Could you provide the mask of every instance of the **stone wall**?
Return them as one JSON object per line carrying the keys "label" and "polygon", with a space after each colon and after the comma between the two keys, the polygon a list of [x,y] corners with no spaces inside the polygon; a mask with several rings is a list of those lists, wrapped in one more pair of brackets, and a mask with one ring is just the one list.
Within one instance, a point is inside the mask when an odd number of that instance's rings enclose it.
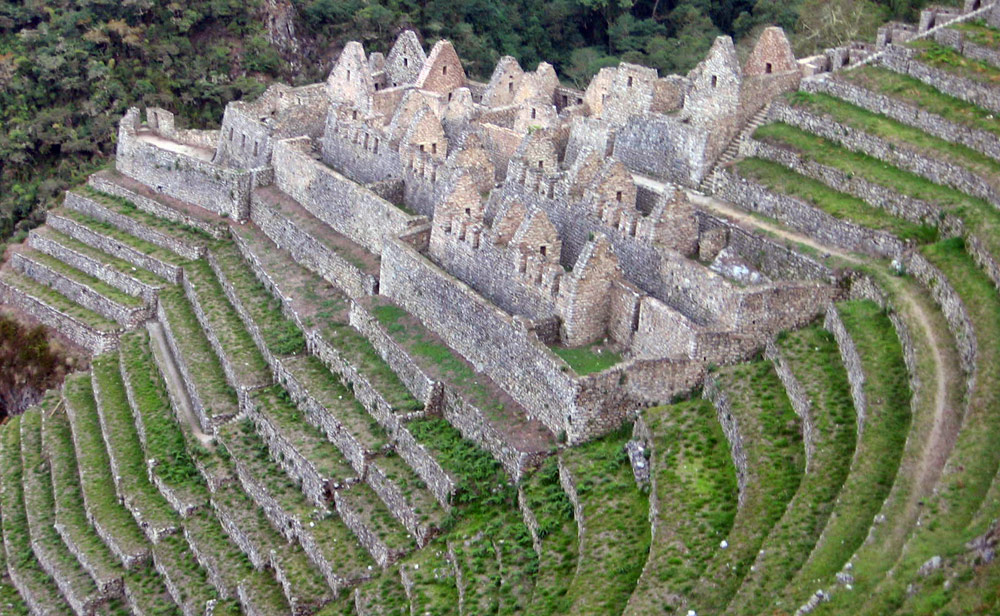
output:
{"label": "stone wall", "polygon": [[1000,67],[1000,51],[995,48],[978,44],[971,40],[965,31],[952,28],[943,28],[935,31],[933,35],[935,42],[954,49],[964,56],[972,60],[984,62],[995,67]]}
{"label": "stone wall", "polygon": [[195,157],[162,148],[138,138],[139,120],[139,110],[132,107],[120,122],[116,155],[116,169],[123,174],[169,196],[201,206],[210,211],[231,217],[236,220],[246,220],[250,193],[257,183],[255,171],[236,170],[224,168]]}
{"label": "stone wall", "polygon": [[150,303],[154,302],[160,287],[151,285],[116,269],[107,266],[101,262],[62,244],[48,236],[32,230],[29,234],[26,244],[35,250],[53,257],[130,295],[140,297],[145,301]]}
{"label": "stone wall", "polygon": [[146,254],[112,237],[100,234],[92,229],[69,218],[51,213],[47,214],[46,223],[49,227],[85,244],[128,262],[136,266],[147,270],[171,283],[179,283],[183,270],[178,266]]}
{"label": "stone wall", "polygon": [[733,416],[731,405],[726,394],[722,389],[715,377],[709,377],[704,380],[703,396],[711,402],[715,408],[718,420],[729,444],[731,457],[736,471],[739,492],[738,501],[739,506],[743,505],[747,482],[750,475],[743,439],[737,418]]}
{"label": "stone wall", "polygon": [[852,251],[860,252],[882,258],[892,258],[900,255],[905,248],[904,244],[891,234],[866,228],[834,217],[798,199],[772,191],[754,181],[741,177],[732,169],[723,169],[718,172],[717,195],[722,199],[733,203],[746,210],[774,218],[794,229],[824,242]]}
{"label": "stone wall", "polygon": [[917,54],[916,50],[894,46],[890,46],[883,52],[881,63],[893,70],[913,77],[947,94],[995,112],[1000,112],[1000,90],[985,83],[959,76],[948,71],[935,68],[921,62],[915,58]]}
{"label": "stone wall", "polygon": [[644,117],[631,119],[617,131],[614,143],[613,155],[631,170],[660,179],[695,188],[708,170],[711,163],[708,159],[711,131],[683,122],[679,116],[651,114]]}
{"label": "stone wall", "polygon": [[217,239],[223,239],[228,233],[224,224],[213,224],[201,218],[189,215],[183,211],[165,204],[134,191],[122,184],[113,181],[103,171],[92,175],[88,179],[88,185],[101,192],[127,200],[141,210],[155,216],[198,229]]}
{"label": "stone wall", "polygon": [[835,305],[831,303],[828,307],[824,322],[824,329],[832,333],[837,343],[841,358],[847,374],[856,416],[857,436],[859,441],[863,431],[867,416],[867,404],[864,386],[866,379],[859,353],[853,340],[846,328]]}
{"label": "stone wall", "polygon": [[157,319],[162,325],[164,336],[176,364],[183,378],[184,385],[191,403],[192,409],[203,431],[207,433],[213,433],[216,425],[225,419],[221,417],[210,417],[191,376],[191,372],[179,347],[171,325],[161,302],[157,300]]}
{"label": "stone wall", "polygon": [[79,193],[67,192],[64,203],[64,207],[104,222],[124,232],[150,243],[175,253],[185,259],[198,259],[204,255],[203,247],[192,242],[185,241],[171,235],[152,228],[128,216],[119,213],[103,205],[94,199]]}
{"label": "stone wall", "polygon": [[288,251],[299,264],[318,274],[349,296],[354,298],[375,294],[378,288],[378,279],[364,272],[341,255],[326,246],[292,221],[286,218],[265,200],[255,194],[252,199],[250,218],[278,247]]}
{"label": "stone wall", "polygon": [[838,143],[847,148],[879,159],[922,176],[938,184],[944,184],[971,195],[985,199],[1000,208],[1000,191],[994,186],[995,178],[984,178],[963,167],[941,160],[928,158],[912,146],[894,144],[868,133],[837,122],[831,117],[792,107],[779,100],[771,108],[771,118],[800,128]]}
{"label": "stone wall", "polygon": [[409,228],[427,222],[423,217],[410,215],[363,186],[352,181],[309,156],[312,141],[306,137],[279,142],[274,148],[273,163],[277,187],[300,203],[305,209],[343,235],[377,255],[381,253],[384,238],[397,236]]}
{"label": "stone wall", "polygon": [[835,77],[822,76],[818,78],[802,80],[801,89],[807,92],[819,92],[826,93],[873,112],[887,116],[902,123],[916,127],[929,134],[948,141],[965,145],[1000,161],[1000,137],[993,133],[950,121],[936,114],[924,110],[901,99],[880,94]]}
{"label": "stone wall", "polygon": [[885,210],[894,216],[919,224],[937,225],[941,216],[941,209],[936,205],[901,193],[866,180],[858,175],[854,175],[800,156],[795,151],[776,146],[766,142],[752,139],[747,142],[747,156],[755,156],[776,162],[796,172],[819,181],[838,191],[854,196],[875,207]]}
{"label": "stone wall", "polygon": [[131,306],[120,303],[103,295],[89,287],[74,280],[23,253],[14,252],[9,260],[10,266],[16,271],[37,282],[55,290],[77,304],[118,323],[127,329],[133,328],[150,316],[149,306]]}
{"label": "stone wall", "polygon": [[809,396],[788,365],[773,339],[767,342],[765,346],[765,357],[771,361],[788,397],[794,411],[801,421],[801,427],[806,458],[806,468],[805,472],[809,473],[812,469],[812,460],[815,454],[816,438],[811,401]]}
{"label": "stone wall", "polygon": [[52,328],[69,338],[72,342],[90,350],[95,355],[117,348],[119,340],[119,332],[99,332],[71,315],[62,312],[50,306],[41,299],[0,281],[0,304],[7,304],[23,310],[44,325]]}

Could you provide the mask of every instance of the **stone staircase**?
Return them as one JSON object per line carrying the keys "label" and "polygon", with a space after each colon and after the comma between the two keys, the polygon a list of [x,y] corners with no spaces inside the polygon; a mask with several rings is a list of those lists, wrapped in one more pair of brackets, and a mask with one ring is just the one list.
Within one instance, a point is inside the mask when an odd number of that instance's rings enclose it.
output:
{"label": "stone staircase", "polygon": [[698,190],[707,195],[714,194],[717,189],[716,178],[716,173],[718,169],[735,160],[739,157],[747,141],[753,134],[756,129],[767,121],[771,106],[770,101],[752,116],[744,127],[728,144],[726,148],[716,161],[710,167],[699,184]]}

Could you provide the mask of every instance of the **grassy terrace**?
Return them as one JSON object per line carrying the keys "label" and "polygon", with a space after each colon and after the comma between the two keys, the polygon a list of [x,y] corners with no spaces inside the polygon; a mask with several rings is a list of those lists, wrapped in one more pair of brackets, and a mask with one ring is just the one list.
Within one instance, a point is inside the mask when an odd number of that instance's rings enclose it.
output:
{"label": "grassy terrace", "polygon": [[286,319],[282,313],[280,301],[269,293],[252,272],[233,243],[229,242],[217,246],[212,252],[223,274],[232,287],[244,308],[248,311],[252,320],[260,330],[266,346],[274,354],[280,356],[295,355],[305,351],[305,337],[292,321]]}
{"label": "grassy terrace", "polygon": [[[1000,464],[1000,450],[996,446],[995,436],[1000,430],[1000,415],[995,410],[1000,407],[1000,349],[994,342],[1000,334],[1000,298],[988,278],[978,269],[964,250],[961,240],[954,239],[924,248],[924,255],[945,274],[966,306],[978,338],[978,349],[976,381],[955,446],[936,490],[935,498],[926,509],[899,565],[900,575],[895,576],[886,595],[891,603],[905,597],[906,582],[914,581],[916,570],[932,555],[953,556],[965,553],[965,543],[977,533],[968,526],[977,513],[992,521],[1000,513],[995,502],[988,505],[994,510],[987,512],[980,511]],[[911,600],[915,613],[930,613],[939,607],[942,595],[940,584],[945,580],[940,572],[925,580],[922,596]]]}
{"label": "grassy terrace", "polygon": [[0,584],[0,608],[6,616],[29,616],[29,610],[24,601],[13,586],[6,582]]}
{"label": "grassy terrace", "polygon": [[[96,596],[98,591],[93,581],[63,542],[53,525],[55,516],[54,496],[49,466],[42,455],[41,412],[47,412],[52,405],[51,400],[45,411],[41,409],[30,410],[21,416],[20,427],[24,501],[23,505],[26,515],[32,546],[36,553],[53,567],[53,574],[70,593],[80,600]],[[11,515],[12,511],[5,508],[4,515]]]}
{"label": "grassy terrace", "polygon": [[[411,612],[405,589],[402,584],[398,570],[393,568],[386,571],[380,576],[360,589],[360,597],[357,603],[363,608],[359,613],[365,614],[370,613],[385,616],[410,616]],[[354,614],[352,610],[347,614]]]}
{"label": "grassy terrace", "polygon": [[657,499],[658,510],[657,531],[653,537],[648,561],[627,609],[628,614],[668,613],[678,607],[677,598],[688,595],[694,588],[706,566],[718,549],[720,542],[728,536],[737,511],[738,491],[736,474],[727,442],[711,402],[700,398],[676,404],[648,409],[643,414],[653,436],[652,471],[655,475],[656,489],[651,498]]}
{"label": "grassy terrace", "polygon": [[756,158],[746,158],[735,164],[740,175],[756,181],[773,191],[795,197],[813,205],[836,218],[846,220],[863,226],[888,232],[904,239],[913,239],[923,241],[932,241],[937,233],[932,226],[914,224],[905,220],[886,215],[885,211],[870,205],[862,200],[847,194],[832,189],[823,183],[800,174],[772,161]]}
{"label": "grassy terrace", "polygon": [[633,591],[643,567],[650,542],[650,534],[648,497],[636,486],[624,444],[630,437],[627,427],[602,439],[563,452],[563,460],[575,482],[582,509],[584,531],[581,541],[577,572],[566,594],[573,614],[607,614],[624,606]]}
{"label": "grassy terrace", "polygon": [[843,484],[820,541],[789,587],[787,594],[800,601],[815,591],[815,579],[826,579],[838,571],[865,539],[872,520],[879,511],[895,480],[910,423],[910,396],[907,372],[900,343],[890,319],[875,303],[865,300],[838,303],[840,315],[858,350],[865,376],[864,391],[868,407],[865,427],[857,446],[858,451],[852,469]]}
{"label": "grassy terrace", "polygon": [[364,482],[359,482],[340,492],[342,499],[361,517],[366,527],[373,531],[378,538],[389,548],[404,551],[411,551],[415,546],[414,541],[369,485]]}
{"label": "grassy terrace", "polygon": [[[191,543],[198,547],[198,551],[209,563],[212,569],[217,572],[230,595],[234,597],[237,584],[250,576],[252,568],[247,558],[228,538],[220,524],[210,509],[201,509],[185,521],[185,533]],[[279,595],[281,592],[279,584],[271,577],[269,582],[260,579],[259,583],[278,587]]]}
{"label": "grassy terrace", "polygon": [[[109,579],[123,575],[121,565],[89,524],[78,472],[69,423],[65,414],[57,413],[43,418],[43,435],[45,450],[49,457],[53,487],[59,498],[55,500],[56,520],[102,579]],[[151,616],[176,616],[179,612],[166,590],[162,580],[150,566],[143,566],[135,570],[125,573],[124,581],[139,610]],[[119,508],[123,515],[119,516],[123,525],[131,523],[135,534],[140,533],[123,508]],[[103,486],[87,486],[92,493]],[[102,488],[113,490],[110,483]],[[141,541],[141,533],[136,540]]]}
{"label": "grassy terrace", "polygon": [[932,40],[923,39],[907,43],[908,46],[917,50],[916,59],[932,67],[952,73],[958,76],[981,82],[987,85],[995,86],[1000,83],[1000,69],[985,62],[968,58],[951,48],[939,44]]}
{"label": "grassy terrace", "polygon": [[32,250],[23,254],[31,260],[46,266],[65,277],[91,289],[101,295],[119,304],[129,307],[135,308],[143,306],[144,302],[142,298],[130,295],[57,259],[46,254]]}
{"label": "grassy terrace", "polygon": [[151,352],[148,333],[142,328],[122,337],[120,351],[120,362],[134,394],[136,406],[134,410],[137,419],[143,427],[145,436],[144,449],[147,457],[158,461],[153,471],[171,490],[183,495],[186,502],[206,502],[208,496],[207,489],[186,447],[184,435],[174,416],[165,384]]}
{"label": "grassy terrace", "polygon": [[357,475],[338,448],[327,439],[325,434],[305,420],[303,413],[290,401],[286,392],[279,387],[272,387],[256,393],[254,397],[258,410],[283,437],[289,443],[295,446],[297,452],[313,464],[319,473],[324,477],[339,483],[350,477]]}
{"label": "grassy terrace", "polygon": [[165,285],[164,280],[149,271],[135,266],[127,261],[116,257],[48,227],[40,227],[34,232],[53,241],[68,249],[72,250],[101,263],[106,267],[128,275],[146,284],[156,287]]}
{"label": "grassy terrace", "polygon": [[423,549],[399,567],[411,581],[412,585],[409,593],[410,599],[410,610],[412,614],[433,614],[437,616],[457,616],[459,611],[457,582],[452,564],[448,559],[448,552],[438,549]]}
{"label": "grassy terrace", "polygon": [[142,520],[158,528],[173,528],[179,524],[178,517],[153,484],[149,481],[146,470],[146,459],[136,429],[132,412],[121,376],[120,360],[117,354],[105,354],[94,359],[92,368],[95,381],[101,393],[96,415],[92,416],[87,413],[80,414],[75,425],[95,427],[103,433],[108,449],[109,459],[115,461],[120,474],[116,479],[120,492],[142,515]]}
{"label": "grassy terrace", "polygon": [[112,211],[130,218],[146,226],[183,241],[196,244],[200,243],[204,244],[214,241],[211,235],[197,228],[153,215],[139,208],[126,199],[101,192],[86,184],[76,189],[78,193],[95,201]]}
{"label": "grassy terrace", "polygon": [[171,264],[182,265],[186,260],[171,251],[146,241],[120,230],[112,225],[97,219],[72,210],[62,209],[52,210],[52,213],[72,220],[99,234],[117,241],[155,259]]}
{"label": "grassy terrace", "polygon": [[245,465],[252,475],[280,505],[284,513],[299,520],[304,530],[312,535],[335,570],[347,579],[359,572],[366,571],[369,565],[374,566],[373,560],[337,515],[326,515],[307,501],[296,485],[270,458],[266,444],[254,432],[252,425],[246,421],[228,423],[220,429],[220,439],[231,455]]}
{"label": "grassy terrace", "polygon": [[561,358],[580,376],[600,372],[615,365],[621,361],[621,354],[591,345],[586,347],[573,348],[559,347],[551,347],[552,351]]}
{"label": "grassy terrace", "polygon": [[161,290],[159,298],[182,357],[177,359],[187,364],[193,382],[201,397],[209,417],[235,415],[238,410],[238,403],[235,392],[227,382],[219,360],[203,332],[191,307],[179,286]]}
{"label": "grassy terrace", "polygon": [[912,148],[929,159],[949,162],[966,168],[988,181],[1000,175],[1000,162],[966,146],[950,142],[930,135],[917,128],[899,122],[822,93],[795,92],[789,96],[789,102],[793,105],[815,113],[830,115],[835,121],[884,139],[893,145]]}
{"label": "grassy terrace", "polygon": [[993,112],[943,93],[935,88],[907,75],[895,72],[878,66],[868,65],[847,71],[841,71],[835,74],[836,78],[879,93],[896,98],[930,113],[936,114],[958,124],[1000,135],[1000,125],[993,117]]}
{"label": "grassy terrace", "polygon": [[689,595],[689,606],[700,613],[719,613],[744,579],[769,533],[784,513],[787,505],[797,491],[803,474],[805,459],[800,423],[791,406],[783,386],[770,362],[759,360],[727,368],[719,376],[719,381],[730,402],[733,416],[738,424],[748,465],[748,474],[742,502],[726,540],[729,547],[717,550],[706,566],[701,579]]}
{"label": "grassy terrace", "polygon": [[499,608],[498,588],[501,580],[496,550],[492,542],[473,539],[449,544],[450,553],[455,568],[461,581],[455,580],[464,599],[465,611],[478,614],[495,614]]}
{"label": "grassy terrace", "polygon": [[0,280],[40,300],[49,306],[73,317],[97,331],[102,332],[114,332],[120,329],[116,322],[81,306],[55,290],[32,280],[11,270],[0,272]]}
{"label": "grassy terrace", "polygon": [[209,327],[218,340],[232,367],[240,384],[250,387],[266,385],[271,381],[270,369],[236,311],[229,302],[218,280],[205,258],[185,265],[185,277],[194,290],[197,301],[207,318]]}
{"label": "grassy terrace", "polygon": [[388,441],[388,436],[385,431],[354,397],[352,392],[337,375],[333,373],[315,356],[302,356],[288,359],[284,365],[289,371],[309,392],[321,404],[333,414],[345,427],[348,432],[371,451],[376,451],[384,446]]}
{"label": "grassy terrace", "polygon": [[[791,149],[799,155],[903,194],[934,204],[962,219],[966,224],[989,248],[992,254],[1000,256],[1000,212],[986,201],[931,181],[883,162],[867,155],[853,152],[821,137],[816,136],[786,124],[777,123],[759,127],[754,137],[783,148]],[[886,219],[890,215],[882,211],[881,217]],[[899,223],[883,223],[884,227]]]}
{"label": "grassy terrace", "polygon": [[356,330],[345,323],[329,322],[322,330],[323,338],[338,350],[355,368],[359,370],[386,399],[395,411],[406,412],[422,410],[424,405],[414,398],[398,376],[382,358],[368,340]]}
{"label": "grassy terrace", "polygon": [[[154,559],[158,566],[166,571],[172,584],[178,591],[180,596],[175,598],[183,610],[195,613],[201,613],[209,601],[218,600],[218,595],[209,582],[205,571],[198,563],[183,536],[174,534],[164,537],[153,547]],[[226,614],[234,612],[232,603],[221,601],[215,613]],[[239,613],[237,608],[235,613]]]}
{"label": "grassy terrace", "polygon": [[568,612],[570,606],[567,593],[575,571],[578,554],[578,535],[572,504],[563,490],[559,481],[558,465],[555,458],[548,458],[534,474],[522,483],[523,494],[527,507],[532,511],[539,525],[539,537],[542,549],[531,603],[526,613],[535,616],[551,616]]}
{"label": "grassy terrace", "polygon": [[95,522],[112,534],[116,542],[126,554],[142,554],[147,552],[146,539],[129,513],[118,500],[110,470],[110,464],[97,420],[97,409],[92,390],[89,375],[79,374],[67,378],[64,387],[64,399],[75,439],[76,453],[87,512],[94,517]]}
{"label": "grassy terrace", "polygon": [[7,422],[0,437],[0,471],[4,488],[0,493],[0,508],[3,512],[2,525],[8,568],[22,579],[32,595],[43,604],[53,614],[73,614],[69,606],[63,603],[55,583],[41,567],[32,549],[32,542],[28,530],[28,521],[25,508],[20,449],[19,419],[16,415]]}
{"label": "grassy terrace", "polygon": [[758,557],[754,570],[748,573],[740,590],[728,608],[729,613],[757,613],[781,604],[775,597],[808,558],[826,523],[850,468],[856,440],[856,417],[849,383],[836,341],[832,335],[817,324],[780,336],[778,343],[785,361],[810,400],[814,430],[815,448],[809,471],[805,473],[797,491],[784,514],[762,545],[763,554]]}
{"label": "grassy terrace", "polygon": [[374,459],[370,463],[377,467],[399,488],[410,507],[414,509],[422,522],[428,522],[436,526],[441,524],[445,515],[444,511],[426,485],[409,465],[399,456],[392,452],[388,452],[387,454]]}

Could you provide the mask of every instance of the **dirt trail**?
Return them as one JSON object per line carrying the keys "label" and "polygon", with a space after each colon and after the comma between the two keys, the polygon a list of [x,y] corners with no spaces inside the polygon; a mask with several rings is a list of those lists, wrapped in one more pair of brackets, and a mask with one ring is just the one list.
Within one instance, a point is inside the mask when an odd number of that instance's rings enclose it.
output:
{"label": "dirt trail", "polygon": [[147,323],[147,329],[149,333],[154,356],[163,373],[167,387],[172,391],[171,399],[177,402],[179,406],[179,411],[195,436],[204,446],[212,443],[212,437],[204,433],[196,418],[182,378],[175,363],[166,341],[162,326],[159,322],[154,320]]}

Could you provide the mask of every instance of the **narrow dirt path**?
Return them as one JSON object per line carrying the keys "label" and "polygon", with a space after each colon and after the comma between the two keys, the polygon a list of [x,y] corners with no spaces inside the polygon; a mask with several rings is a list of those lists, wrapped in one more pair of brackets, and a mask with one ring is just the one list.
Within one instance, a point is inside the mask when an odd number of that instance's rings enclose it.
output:
{"label": "narrow dirt path", "polygon": [[150,336],[154,356],[163,373],[167,386],[171,391],[171,399],[177,402],[179,406],[179,411],[195,436],[203,445],[210,445],[213,441],[212,437],[203,432],[196,418],[186,389],[181,376],[168,346],[162,326],[159,321],[153,320],[147,323],[147,330]]}

